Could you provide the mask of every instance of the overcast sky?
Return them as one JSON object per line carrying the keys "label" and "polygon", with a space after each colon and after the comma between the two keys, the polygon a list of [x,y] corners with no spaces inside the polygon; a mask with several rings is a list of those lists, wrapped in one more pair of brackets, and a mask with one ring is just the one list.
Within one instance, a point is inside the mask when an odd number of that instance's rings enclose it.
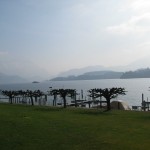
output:
{"label": "overcast sky", "polygon": [[20,73],[26,72],[33,74],[38,72],[38,68],[52,75],[56,74],[60,72],[74,68],[78,68],[95,65],[111,66],[126,65],[145,57],[150,57],[150,0],[0,0],[0,59],[1,71],[9,69],[13,71],[13,68],[17,68]]}

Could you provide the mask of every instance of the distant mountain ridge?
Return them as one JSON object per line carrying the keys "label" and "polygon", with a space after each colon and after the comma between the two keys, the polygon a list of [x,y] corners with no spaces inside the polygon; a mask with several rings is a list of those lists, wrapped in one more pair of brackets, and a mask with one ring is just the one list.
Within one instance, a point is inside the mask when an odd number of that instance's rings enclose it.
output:
{"label": "distant mountain ridge", "polygon": [[148,68],[144,69],[139,69],[135,71],[120,72],[112,71],[106,70],[108,71],[98,71],[88,72],[81,75],[75,76],[74,75],[66,77],[57,77],[50,80],[53,81],[63,81],[78,80],[90,80],[105,79],[122,79],[137,78],[150,78],[150,69]]}
{"label": "distant mountain ridge", "polygon": [[121,77],[123,73],[123,72],[107,71],[95,71],[93,72],[88,72],[78,76],[74,76],[62,77],[57,77],[50,80],[53,81],[62,81],[77,80],[89,80],[104,79],[117,79]]}
{"label": "distant mountain ridge", "polygon": [[105,70],[107,69],[103,66],[97,66],[99,65],[95,66],[89,66],[81,68],[71,69],[67,71],[61,72],[63,73],[61,73],[57,75],[63,77],[74,76],[78,76],[88,72],[100,71]]}
{"label": "distant mountain ridge", "polygon": [[123,73],[123,76],[122,74],[121,79],[134,78],[150,78],[150,69],[148,68],[144,69],[139,69],[135,71],[130,71]]}
{"label": "distant mountain ridge", "polygon": [[145,68],[150,67],[150,55],[145,57],[144,57],[126,65],[116,66],[110,66],[108,67],[99,65],[93,66],[89,66],[81,68],[73,69],[71,69],[67,71],[61,72],[63,73],[58,74],[59,77],[65,77],[74,75],[75,76],[81,75],[87,72],[101,71],[105,70],[109,70],[119,72],[126,72],[130,70],[135,71],[139,69],[140,68]]}
{"label": "distant mountain ridge", "polygon": [[14,83],[23,83],[27,82],[27,80],[23,78],[16,75],[17,76],[13,75],[15,76],[9,75],[5,75],[7,74],[0,73],[0,84],[7,84],[11,83],[9,84]]}

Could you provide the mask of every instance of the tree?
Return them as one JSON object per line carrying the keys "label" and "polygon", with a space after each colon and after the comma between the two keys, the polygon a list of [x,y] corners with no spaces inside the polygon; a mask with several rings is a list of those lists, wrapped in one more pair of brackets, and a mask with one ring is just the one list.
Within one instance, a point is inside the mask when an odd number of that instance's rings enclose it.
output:
{"label": "tree", "polygon": [[34,103],[33,97],[34,97],[36,101],[37,99],[37,97],[41,97],[41,96],[45,95],[42,91],[38,90],[33,91],[29,90],[28,89],[25,93],[28,98],[29,96],[31,100],[31,104],[33,107]]}
{"label": "tree", "polygon": [[26,91],[26,96],[29,97],[30,97],[31,101],[31,105],[33,106],[34,105],[33,96],[34,96],[33,91],[29,90]]}
{"label": "tree", "polygon": [[98,97],[97,94],[96,89],[90,89],[89,91],[88,89],[89,95],[88,96],[92,98],[92,100],[91,102],[91,100],[87,102],[89,105],[89,109],[91,106],[92,101],[94,102],[96,100],[94,99]]}
{"label": "tree", "polygon": [[[43,96],[45,96],[47,95],[42,92],[43,91],[38,90],[35,90],[33,93],[33,95],[35,99],[36,102],[38,97],[39,98]],[[46,97],[45,98],[46,100]]]}
{"label": "tree", "polygon": [[66,108],[66,96],[70,96],[70,98],[73,94],[74,92],[75,94],[75,90],[73,89],[59,89],[59,95],[63,98],[64,104],[64,108]]}
{"label": "tree", "polygon": [[56,106],[56,103],[57,95],[59,95],[59,90],[57,89],[53,89],[49,91],[49,95],[54,96],[53,102],[53,106]]}
{"label": "tree", "polygon": [[18,95],[18,92],[16,91],[10,91],[5,90],[1,91],[2,95],[4,95],[10,98],[9,99],[10,104],[14,103],[13,102],[13,98]]}
{"label": "tree", "polygon": [[89,96],[93,98],[96,98],[101,97],[99,98],[104,97],[106,99],[107,105],[107,110],[110,110],[111,109],[110,104],[111,99],[118,97],[118,95],[125,95],[125,91],[126,92],[124,88],[113,88],[115,87],[111,88],[99,89],[92,89],[88,91],[90,94]]}
{"label": "tree", "polygon": [[22,98],[22,103],[27,103],[26,98],[27,96],[26,91],[20,90],[18,92],[18,96],[19,94]]}
{"label": "tree", "polygon": [[125,95],[126,93],[125,89],[123,88],[113,88],[115,87],[111,88],[99,89],[101,93],[101,97],[102,96],[106,99],[107,103],[107,110],[110,110],[111,108],[110,103],[111,99],[118,97],[118,95]]}
{"label": "tree", "polygon": [[61,95],[59,96],[63,98],[64,108],[66,108],[66,97],[68,96],[72,97],[74,94],[76,90],[72,89],[54,89],[50,91],[50,94],[56,96],[57,95]]}
{"label": "tree", "polygon": [[[78,106],[76,96],[78,95],[75,89],[69,89],[70,91],[69,90],[70,95],[67,96],[72,97],[70,98],[74,99],[75,105],[76,108]],[[83,93],[83,89],[82,92]],[[84,94],[82,94],[82,95],[83,95]],[[82,97],[82,99],[83,99],[83,98]]]}
{"label": "tree", "polygon": [[100,102],[100,109],[102,106],[101,100],[102,96],[101,90],[103,89],[98,89],[94,88],[96,89],[91,89],[87,92],[91,93],[89,95],[91,98],[92,96],[93,102],[96,98],[100,98],[100,100],[96,100],[97,103]]}
{"label": "tree", "polygon": [[90,89],[89,91],[88,89],[89,95],[87,95],[93,99],[91,100],[95,100],[95,98],[99,97],[97,95],[97,91],[96,93],[97,89]]}

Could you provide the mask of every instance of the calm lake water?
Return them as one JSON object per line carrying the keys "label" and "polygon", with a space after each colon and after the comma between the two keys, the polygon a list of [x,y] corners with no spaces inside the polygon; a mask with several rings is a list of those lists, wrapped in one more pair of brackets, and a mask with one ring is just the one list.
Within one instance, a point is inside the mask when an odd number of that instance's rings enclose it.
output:
{"label": "calm lake water", "polygon": [[[121,87],[125,88],[127,92],[125,96],[120,96],[114,100],[123,100],[127,102],[130,106],[135,105],[141,105],[142,93],[144,94],[144,98],[145,100],[150,99],[150,93],[149,89],[150,85],[150,80],[149,78],[143,79],[121,79],[95,80],[89,80],[71,81],[50,81],[38,83],[34,83],[16,84],[10,84],[0,85],[0,89],[3,90],[28,90],[26,89],[35,90],[42,90],[43,92],[47,92],[49,89],[49,87],[52,87],[53,89],[58,88],[66,88],[76,89],[78,93],[81,93],[81,89],[83,89],[84,93],[84,98],[89,99],[87,95],[87,90],[91,89],[92,88],[104,88]],[[80,95],[76,98],[79,99],[80,99]]]}

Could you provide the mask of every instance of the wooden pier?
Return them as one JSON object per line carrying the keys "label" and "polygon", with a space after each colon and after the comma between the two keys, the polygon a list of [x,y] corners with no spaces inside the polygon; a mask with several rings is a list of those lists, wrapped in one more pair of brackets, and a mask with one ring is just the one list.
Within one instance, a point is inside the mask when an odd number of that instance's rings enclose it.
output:
{"label": "wooden pier", "polygon": [[150,103],[147,98],[147,101],[144,100],[144,94],[142,92],[142,101],[141,106],[132,106],[132,110],[137,110],[146,111],[150,111]]}

